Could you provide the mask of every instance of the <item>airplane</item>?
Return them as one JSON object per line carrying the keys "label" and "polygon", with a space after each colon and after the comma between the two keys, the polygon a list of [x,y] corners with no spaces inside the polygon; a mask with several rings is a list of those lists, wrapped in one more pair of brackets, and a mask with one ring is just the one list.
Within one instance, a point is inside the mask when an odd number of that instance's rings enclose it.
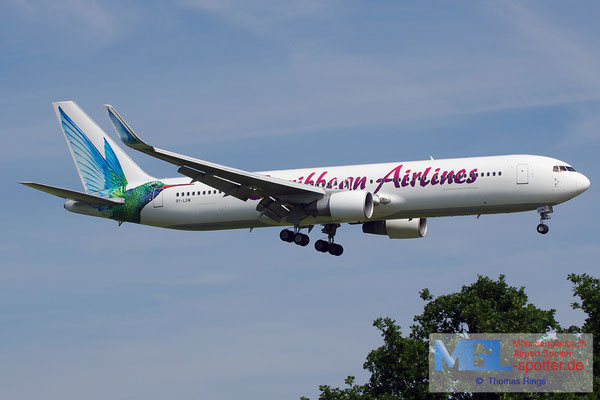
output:
{"label": "airplane", "polygon": [[138,136],[111,105],[104,106],[112,125],[123,143],[128,147],[177,166],[180,177],[158,179],[146,173],[73,101],[53,102],[54,110],[67,142],[85,191],[78,191],[32,182],[19,182],[24,185],[65,199],[64,208],[71,212],[116,220],[120,224],[127,222],[172,229],[201,231],[282,226],[280,240],[302,246],[310,244],[309,235],[301,232],[305,228],[309,234],[315,225],[322,225],[322,232],[328,239],[318,239],[313,245],[317,251],[340,257],[344,248],[334,240],[340,224],[361,224],[364,233],[387,236],[392,239],[422,238],[427,234],[427,218],[521,212],[535,209],[541,218],[536,230],[541,234],[548,234],[549,228],[545,223],[554,207],[584,192],[590,185],[590,180],[567,163],[550,157],[531,155],[509,155],[416,161],[250,172],[175,153],[149,145]]}

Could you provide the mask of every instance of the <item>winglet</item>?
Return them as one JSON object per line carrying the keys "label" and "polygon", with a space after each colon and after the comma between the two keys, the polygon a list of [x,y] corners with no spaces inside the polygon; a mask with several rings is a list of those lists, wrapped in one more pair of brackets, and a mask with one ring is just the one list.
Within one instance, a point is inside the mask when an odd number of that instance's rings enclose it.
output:
{"label": "winglet", "polygon": [[114,128],[119,135],[122,142],[129,147],[134,149],[143,151],[146,150],[153,150],[153,147],[147,144],[140,139],[134,132],[131,128],[111,105],[105,104],[104,106],[112,123]]}

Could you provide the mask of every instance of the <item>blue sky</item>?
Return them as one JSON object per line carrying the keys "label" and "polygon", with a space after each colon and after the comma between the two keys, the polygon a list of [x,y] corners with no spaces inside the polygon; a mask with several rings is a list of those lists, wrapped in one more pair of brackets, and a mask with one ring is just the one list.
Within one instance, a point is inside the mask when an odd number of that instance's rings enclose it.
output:
{"label": "blue sky", "polygon": [[[366,379],[361,367],[367,353],[381,342],[371,323],[377,316],[393,316],[407,333],[412,317],[423,310],[417,291],[428,286],[435,295],[457,291],[481,274],[495,277],[505,273],[510,284],[524,287],[536,306],[555,309],[562,325],[580,324],[584,315],[569,309],[572,298],[566,274],[586,272],[598,276],[597,192],[600,109],[600,36],[597,21],[600,6],[595,2],[415,2],[183,0],[174,2],[66,1],[8,1],[0,17],[0,82],[4,145],[0,148],[5,212],[1,220],[0,317],[0,384],[4,397],[15,399],[149,399],[246,398],[277,399],[316,395],[319,384],[341,385],[346,374]],[[161,147],[247,170],[256,170],[453,157],[518,153],[542,154],[565,160],[592,179],[592,186],[584,195],[555,208],[548,236],[536,234],[536,212],[508,215],[432,219],[425,239],[400,241],[362,234],[358,226],[344,226],[337,235],[346,252],[339,259],[279,241],[277,229],[219,232],[176,232],[74,215],[62,209],[62,201],[16,184],[17,180],[32,180],[75,189],[82,188],[50,104],[57,100],[76,100],[111,136],[113,132],[101,106],[112,103],[141,136]],[[176,176],[175,168],[137,153],[131,156],[153,176]]]}

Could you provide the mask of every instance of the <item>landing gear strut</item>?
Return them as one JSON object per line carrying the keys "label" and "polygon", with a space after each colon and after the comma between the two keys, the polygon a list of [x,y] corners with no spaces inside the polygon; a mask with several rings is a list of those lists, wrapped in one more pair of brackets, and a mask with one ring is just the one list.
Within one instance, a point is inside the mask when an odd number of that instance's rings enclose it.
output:
{"label": "landing gear strut", "polygon": [[545,223],[544,225],[544,221],[549,220],[551,217],[547,214],[549,214],[553,212],[552,206],[546,205],[548,206],[543,206],[538,208],[537,211],[539,215],[540,213],[540,223],[537,225],[537,229],[538,233],[542,234],[546,234],[549,232],[549,228]]}
{"label": "landing gear strut", "polygon": [[322,230],[322,232],[328,235],[328,240],[319,240],[315,242],[315,249],[320,252],[328,252],[332,255],[339,256],[343,253],[343,248],[341,245],[334,243],[334,238],[336,231],[340,224],[325,224]]}

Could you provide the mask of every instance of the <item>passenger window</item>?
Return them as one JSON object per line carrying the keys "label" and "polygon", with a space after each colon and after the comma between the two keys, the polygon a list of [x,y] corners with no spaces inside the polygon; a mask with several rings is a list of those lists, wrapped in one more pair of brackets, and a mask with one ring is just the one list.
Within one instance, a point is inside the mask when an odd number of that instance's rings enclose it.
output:
{"label": "passenger window", "polygon": [[499,173],[498,171],[498,175],[501,176],[502,174],[501,170]]}
{"label": "passenger window", "polygon": [[176,197],[179,197],[179,192],[177,192],[176,195]]}
{"label": "passenger window", "polygon": [[493,176],[496,176],[496,172],[493,172]]}
{"label": "passenger window", "polygon": [[203,191],[202,194],[205,195],[206,195],[206,191]]}
{"label": "passenger window", "polygon": [[488,171],[487,176],[490,176],[490,173]]}

